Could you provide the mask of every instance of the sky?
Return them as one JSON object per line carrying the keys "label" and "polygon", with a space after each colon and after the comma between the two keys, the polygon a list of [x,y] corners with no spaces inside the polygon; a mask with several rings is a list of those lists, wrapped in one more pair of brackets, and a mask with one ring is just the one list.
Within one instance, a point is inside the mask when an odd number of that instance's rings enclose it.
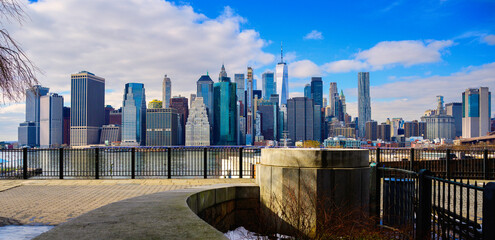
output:
{"label": "sky", "polygon": [[[201,75],[208,73],[215,82],[223,62],[230,77],[237,73],[246,73],[248,65],[253,67],[258,84],[261,90],[261,74],[266,71],[273,71],[280,60],[280,48],[283,44],[284,60],[288,63],[290,96],[303,96],[303,86],[310,82],[311,76],[322,76],[324,84],[324,96],[328,97],[329,82],[335,82],[346,97],[348,113],[357,118],[357,72],[370,71],[372,118],[382,123],[386,118],[401,117],[407,121],[419,119],[427,109],[436,108],[436,95],[443,95],[446,103],[461,102],[461,93],[468,88],[489,87],[493,93],[495,86],[495,2],[488,0],[461,0],[337,1],[223,1],[105,0],[46,0],[36,1],[20,0],[28,17],[21,24],[0,19],[3,28],[11,34],[41,71],[37,73],[40,84],[63,96],[66,107],[70,105],[70,75],[86,69],[106,79],[105,103],[117,108],[122,105],[124,84],[130,82],[145,83],[147,101],[161,98],[161,83],[165,73],[172,79],[172,95],[188,96],[195,91],[195,83]],[[25,102],[6,102],[0,106],[0,140],[17,140],[17,127],[25,118]],[[492,113],[495,113],[495,104],[492,103]]]}

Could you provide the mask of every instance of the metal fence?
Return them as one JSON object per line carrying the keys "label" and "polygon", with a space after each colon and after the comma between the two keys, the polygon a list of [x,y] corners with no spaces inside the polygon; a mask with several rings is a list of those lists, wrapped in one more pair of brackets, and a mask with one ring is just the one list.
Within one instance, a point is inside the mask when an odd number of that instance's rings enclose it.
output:
{"label": "metal fence", "polygon": [[372,173],[370,205],[371,215],[377,220],[377,224],[393,230],[396,235],[395,239],[495,239],[495,183],[479,184],[475,181],[454,181],[436,177],[429,170],[421,170],[417,173],[409,170],[373,166]]}
{"label": "metal fence", "polygon": [[428,169],[436,176],[448,179],[495,179],[495,150],[453,150],[447,149],[443,150],[435,149],[422,149],[392,148],[382,149],[379,148],[375,149],[370,149],[370,160],[374,162],[379,161],[381,166],[387,167],[404,169],[417,172],[421,169]]}
{"label": "metal fence", "polygon": [[231,178],[240,178],[253,177],[254,171],[254,165],[260,161],[261,149],[252,147],[140,147],[136,148],[126,147],[110,147],[106,148],[70,149],[16,149],[0,151],[0,179],[25,179],[30,178],[43,179],[92,178],[97,179],[104,178]]}

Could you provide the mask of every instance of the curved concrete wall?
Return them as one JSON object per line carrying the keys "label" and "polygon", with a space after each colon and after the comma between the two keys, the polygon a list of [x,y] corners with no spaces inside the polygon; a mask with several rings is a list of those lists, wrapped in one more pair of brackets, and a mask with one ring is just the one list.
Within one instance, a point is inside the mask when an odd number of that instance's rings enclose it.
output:
{"label": "curved concrete wall", "polygon": [[283,233],[288,228],[296,229],[310,236],[314,236],[318,230],[326,224],[331,224],[332,220],[344,216],[360,215],[368,212],[369,198],[369,177],[370,171],[368,150],[352,149],[262,149],[261,162],[257,167],[259,169],[257,182],[260,186],[260,200],[262,208],[266,212],[286,223],[287,227],[283,227],[284,223],[279,223],[278,231]]}

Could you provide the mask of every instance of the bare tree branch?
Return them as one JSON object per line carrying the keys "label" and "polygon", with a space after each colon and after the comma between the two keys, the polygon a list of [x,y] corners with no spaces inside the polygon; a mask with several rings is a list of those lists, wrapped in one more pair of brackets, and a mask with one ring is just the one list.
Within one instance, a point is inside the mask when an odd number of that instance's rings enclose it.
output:
{"label": "bare tree branch", "polygon": [[[26,89],[38,84],[38,80],[35,76],[35,72],[39,70],[29,59],[19,45],[10,35],[6,29],[0,29],[0,87],[1,103],[5,103],[7,101],[18,101],[22,100]],[[26,15],[20,3],[16,0],[0,0],[0,19],[7,21],[14,21],[22,23]]]}

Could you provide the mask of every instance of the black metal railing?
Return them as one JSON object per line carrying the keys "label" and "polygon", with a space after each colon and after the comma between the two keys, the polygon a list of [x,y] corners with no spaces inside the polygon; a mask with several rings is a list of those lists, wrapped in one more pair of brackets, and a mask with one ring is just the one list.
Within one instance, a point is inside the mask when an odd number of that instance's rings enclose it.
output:
{"label": "black metal railing", "polygon": [[115,147],[76,149],[63,148],[57,149],[26,149],[0,150],[0,179],[23,179],[32,178],[41,179],[92,178],[96,179],[105,178],[220,178],[245,178],[254,176],[254,165],[260,161],[261,149],[253,147],[232,147]]}
{"label": "black metal railing", "polygon": [[495,179],[495,150],[491,149],[479,150],[465,150],[435,149],[393,148],[377,149],[370,149],[370,160],[374,162],[378,159],[380,160],[380,166],[410,170],[417,172],[421,169],[429,169],[435,176],[448,179]]}
{"label": "black metal railing", "polygon": [[[371,215],[377,220],[377,224],[393,229],[397,239],[495,239],[495,183],[479,183],[475,181],[451,180],[435,177],[431,171],[422,169],[418,173],[408,170],[373,166],[372,171],[370,206]],[[378,158],[377,166],[381,165],[380,158]]]}

